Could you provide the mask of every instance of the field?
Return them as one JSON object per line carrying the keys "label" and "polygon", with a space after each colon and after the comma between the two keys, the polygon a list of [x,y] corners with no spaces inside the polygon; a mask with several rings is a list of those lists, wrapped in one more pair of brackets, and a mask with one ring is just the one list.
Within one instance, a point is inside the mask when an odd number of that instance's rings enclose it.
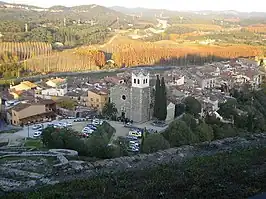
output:
{"label": "field", "polygon": [[219,31],[223,29],[222,27],[218,25],[206,24],[176,24],[181,27],[185,27],[192,28],[198,31]]}
{"label": "field", "polygon": [[[61,52],[55,52],[48,56],[45,55],[41,56],[37,56],[27,61],[25,65],[29,69],[36,72],[43,72],[47,73],[52,72],[86,71],[93,70],[98,70],[105,65],[106,56],[103,52],[110,53],[110,57],[116,62],[118,68],[124,65],[128,66],[149,65],[168,65],[170,64],[161,62],[159,61],[171,57],[181,58],[189,54],[193,54],[203,56],[207,56],[211,55],[223,58],[232,58],[241,56],[244,57],[251,57],[263,54],[262,47],[252,46],[243,44],[235,45],[237,44],[205,45],[196,44],[193,42],[187,41],[183,43],[178,43],[174,41],[166,40],[155,42],[148,42],[130,39],[125,36],[117,35],[112,41],[107,43],[103,46],[98,45],[84,46],[70,50],[68,50]],[[175,62],[170,65],[176,64]]]}
{"label": "field", "polygon": [[[0,56],[4,55],[7,52],[17,56],[19,60],[20,59],[23,60],[28,59],[32,57],[45,54],[48,55],[50,54],[52,50],[52,46],[50,44],[43,42],[0,42]],[[4,58],[3,61],[5,61]]]}
{"label": "field", "polygon": [[266,24],[257,24],[255,25],[249,26],[245,28],[244,29],[248,31],[258,33],[262,33],[266,34]]}
{"label": "field", "polygon": [[[51,52],[48,44],[38,42],[26,43],[0,43],[6,50],[16,49],[20,52],[25,52],[25,54],[19,54],[26,59],[20,67],[19,71],[31,71],[30,75],[44,73],[82,71],[94,71],[104,69],[136,66],[147,65],[172,65],[185,64],[181,60],[191,55],[203,57],[218,57],[222,59],[244,57],[265,56],[265,41],[261,39],[264,35],[260,35],[256,32],[263,32],[266,26],[260,25],[247,27],[247,31],[219,32],[216,31],[225,30],[221,26],[209,24],[178,24],[179,27],[187,29],[192,28],[198,31],[179,34],[171,33],[162,33],[162,39],[154,42],[130,39],[127,35],[128,31],[121,31],[112,37],[109,41],[102,45],[97,44],[88,46],[86,45],[72,49],[61,51],[55,51]],[[195,57],[185,61],[185,63],[196,64],[201,64],[207,61],[216,61],[212,59],[203,59],[199,62],[195,63]],[[106,65],[107,59],[114,59],[115,65]],[[4,70],[4,74],[13,76],[18,72],[14,69],[11,74]],[[202,44],[209,40],[215,40],[210,44]],[[178,61],[169,60],[170,58],[180,60]]]}

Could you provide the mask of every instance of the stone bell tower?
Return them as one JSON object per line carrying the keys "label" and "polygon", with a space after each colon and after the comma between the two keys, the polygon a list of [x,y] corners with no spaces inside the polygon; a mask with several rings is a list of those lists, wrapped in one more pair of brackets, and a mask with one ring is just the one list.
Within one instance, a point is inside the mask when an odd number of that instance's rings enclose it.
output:
{"label": "stone bell tower", "polygon": [[147,71],[143,70],[132,71],[132,80],[130,94],[131,103],[130,101],[131,106],[130,119],[134,121],[134,122],[138,122],[141,123],[149,121],[151,117],[150,105],[151,103],[151,91],[149,74]]}

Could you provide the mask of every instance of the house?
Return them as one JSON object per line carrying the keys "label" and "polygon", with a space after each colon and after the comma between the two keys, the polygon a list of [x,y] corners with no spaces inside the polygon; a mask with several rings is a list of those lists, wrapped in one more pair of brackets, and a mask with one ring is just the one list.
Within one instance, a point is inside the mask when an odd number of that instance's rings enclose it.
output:
{"label": "house", "polygon": [[41,91],[42,98],[47,98],[47,96],[59,96],[61,97],[66,95],[67,91],[67,87],[59,88],[59,87],[57,88],[51,88],[45,89]]}
{"label": "house", "polygon": [[6,117],[10,120],[9,122],[13,125],[19,126],[21,125],[25,125],[31,123],[36,123],[42,121],[52,120],[55,119],[56,103],[52,100],[40,100],[40,101],[33,103],[20,103],[13,107],[8,110],[9,117]]}
{"label": "house", "polygon": [[68,91],[67,83],[65,79],[57,78],[55,79],[53,79],[49,80],[45,83],[47,88],[44,88],[40,90],[36,91],[36,96],[46,99],[51,99],[51,96],[58,96],[60,97],[65,96]]}
{"label": "house", "polygon": [[96,88],[88,91],[88,95],[87,106],[91,108],[95,109],[99,112],[101,112],[103,108],[108,101],[109,97],[108,96],[108,91],[104,89],[96,89]]}
{"label": "house", "polygon": [[60,87],[65,84],[67,84],[66,79],[58,78],[54,78],[56,79],[51,79],[46,82],[46,86],[47,85],[54,88]]}
{"label": "house", "polygon": [[10,89],[8,89],[12,92],[14,91],[16,92],[23,91],[32,90],[37,88],[37,85],[29,81],[24,81],[19,84],[14,86],[10,85]]}

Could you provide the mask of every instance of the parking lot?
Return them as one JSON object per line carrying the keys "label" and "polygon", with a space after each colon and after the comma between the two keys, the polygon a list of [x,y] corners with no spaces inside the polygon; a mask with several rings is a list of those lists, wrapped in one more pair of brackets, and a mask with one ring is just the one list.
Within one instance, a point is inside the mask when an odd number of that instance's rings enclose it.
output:
{"label": "parking lot", "polygon": [[91,123],[88,121],[84,122],[73,122],[72,128],[73,130],[78,132],[82,132],[82,131],[84,128],[85,126],[86,128],[87,124]]}
{"label": "parking lot", "polygon": [[[17,132],[13,134],[7,135],[5,135],[5,139],[11,139],[18,138],[22,139],[28,137],[29,137],[33,138],[34,132],[36,132],[37,131],[32,129],[33,125],[23,127],[23,129],[22,129]],[[121,136],[122,137],[124,137],[128,135],[130,128],[128,128],[124,127],[124,123],[115,121],[107,121],[109,124],[115,128],[116,132],[113,137],[112,136],[111,142]],[[82,132],[83,128],[88,124],[91,122],[89,121],[74,122],[74,119],[65,119],[63,120],[56,120],[51,123],[56,123],[60,122],[64,123],[65,122],[69,122],[73,124],[72,129],[78,132]],[[137,124],[133,123],[134,128],[135,127],[144,129],[144,128],[148,129],[152,129],[155,131],[160,132],[166,129],[168,127],[157,127],[152,125],[151,122],[146,122],[148,123]],[[49,122],[45,123],[43,123],[43,127],[46,128]]]}

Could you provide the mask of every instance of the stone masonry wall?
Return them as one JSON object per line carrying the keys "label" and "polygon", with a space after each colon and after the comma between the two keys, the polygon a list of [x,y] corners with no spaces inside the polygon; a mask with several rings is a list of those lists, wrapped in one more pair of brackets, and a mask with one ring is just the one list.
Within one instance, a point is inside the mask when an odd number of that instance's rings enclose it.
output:
{"label": "stone masonry wall", "polygon": [[94,162],[75,162],[75,166],[71,165],[71,161],[67,164],[57,167],[53,180],[57,180],[59,182],[63,182],[76,179],[83,179],[92,177],[100,174],[109,173],[114,173],[118,172],[140,170],[157,166],[163,164],[175,163],[179,163],[185,160],[198,156],[209,156],[224,152],[229,152],[236,149],[245,149],[257,147],[265,147],[266,141],[266,134],[259,134],[244,138],[237,137],[224,139],[211,142],[207,142],[192,146],[185,146],[177,148],[173,148],[155,153],[151,154],[142,154],[134,156],[111,159],[102,160]]}

